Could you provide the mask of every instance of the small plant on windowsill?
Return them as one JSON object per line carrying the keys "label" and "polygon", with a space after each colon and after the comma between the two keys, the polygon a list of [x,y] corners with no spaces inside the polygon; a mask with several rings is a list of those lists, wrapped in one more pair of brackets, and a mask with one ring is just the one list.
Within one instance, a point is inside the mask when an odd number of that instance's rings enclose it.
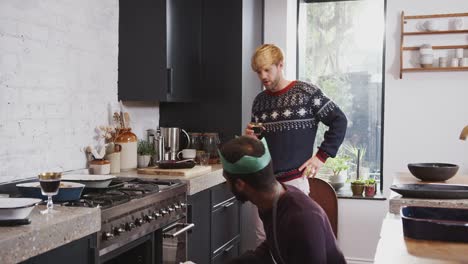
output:
{"label": "small plant on windowsill", "polygon": [[149,164],[151,159],[151,156],[153,156],[155,152],[153,147],[148,140],[139,140],[138,143],[137,147],[138,159],[138,167],[143,168],[148,167]]}
{"label": "small plant on windowsill", "polygon": [[324,166],[326,168],[327,168],[332,171],[333,175],[329,176],[329,181],[331,185],[336,189],[334,190],[338,190],[342,187],[343,187],[347,179],[347,171],[349,168],[348,161],[351,159],[347,156],[338,156],[334,158],[328,158]]}
{"label": "small plant on windowsill", "polygon": [[367,179],[365,182],[365,190],[364,190],[366,198],[367,197],[371,197],[375,196],[376,192],[376,183],[375,179]]}
{"label": "small plant on windowsill", "polygon": [[365,188],[365,182],[366,181],[357,179],[358,180],[353,180],[351,183],[351,189],[354,197],[355,196],[362,196],[363,192]]}

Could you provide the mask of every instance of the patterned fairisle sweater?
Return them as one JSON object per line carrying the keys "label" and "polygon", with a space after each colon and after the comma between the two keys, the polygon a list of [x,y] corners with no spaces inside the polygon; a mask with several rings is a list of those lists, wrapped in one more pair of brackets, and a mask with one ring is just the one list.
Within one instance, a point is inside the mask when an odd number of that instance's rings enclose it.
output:
{"label": "patterned fairisle sweater", "polygon": [[329,127],[328,131],[324,135],[324,140],[319,148],[317,155],[323,162],[328,157],[334,157],[345,136],[347,125],[347,120],[345,115],[333,101],[326,97],[318,87],[301,81],[294,81],[281,91],[274,93],[266,90],[257,95],[253,103],[252,110],[252,121],[264,123],[265,130],[264,135],[268,143],[273,162],[273,166],[276,174],[283,174],[294,170],[298,168],[313,155],[313,146],[315,139],[319,122],[321,122]]}

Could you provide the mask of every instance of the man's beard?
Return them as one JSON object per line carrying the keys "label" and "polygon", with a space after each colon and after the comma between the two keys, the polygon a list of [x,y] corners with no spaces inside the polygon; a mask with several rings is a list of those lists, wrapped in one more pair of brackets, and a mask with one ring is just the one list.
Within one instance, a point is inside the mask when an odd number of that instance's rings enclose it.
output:
{"label": "man's beard", "polygon": [[276,89],[279,84],[280,80],[279,76],[277,76],[271,83],[268,87],[264,87],[268,90],[272,92],[276,92],[279,90],[276,90]]}
{"label": "man's beard", "polygon": [[243,193],[238,191],[234,185],[232,189],[231,187],[231,190],[234,195],[236,199],[242,203],[244,203],[248,201],[248,200],[247,196]]}

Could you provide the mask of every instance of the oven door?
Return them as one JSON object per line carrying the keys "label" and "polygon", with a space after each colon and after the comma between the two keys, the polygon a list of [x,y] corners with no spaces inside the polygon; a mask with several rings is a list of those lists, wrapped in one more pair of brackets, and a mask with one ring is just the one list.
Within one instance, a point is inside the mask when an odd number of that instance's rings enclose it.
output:
{"label": "oven door", "polygon": [[163,264],[178,264],[187,261],[187,232],[194,227],[194,223],[185,223],[185,219],[173,223],[169,225],[162,230],[162,256]]}

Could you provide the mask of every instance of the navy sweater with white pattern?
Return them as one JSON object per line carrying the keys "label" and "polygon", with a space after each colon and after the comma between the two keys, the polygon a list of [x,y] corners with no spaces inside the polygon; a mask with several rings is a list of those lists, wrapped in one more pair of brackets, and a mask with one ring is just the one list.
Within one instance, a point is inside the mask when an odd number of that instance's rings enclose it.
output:
{"label": "navy sweater with white pattern", "polygon": [[272,158],[275,174],[279,177],[297,169],[307,160],[311,157],[314,151],[314,143],[319,122],[321,122],[329,127],[324,136],[324,140],[321,144],[316,156],[324,162],[329,157],[335,157],[339,147],[343,141],[346,132],[347,124],[347,119],[345,115],[333,101],[324,95],[322,91],[316,86],[300,81],[293,81],[285,88],[277,92],[271,92],[266,90],[257,95],[253,103],[252,110],[252,122],[259,122],[263,123],[265,130],[263,134],[267,141]]}

